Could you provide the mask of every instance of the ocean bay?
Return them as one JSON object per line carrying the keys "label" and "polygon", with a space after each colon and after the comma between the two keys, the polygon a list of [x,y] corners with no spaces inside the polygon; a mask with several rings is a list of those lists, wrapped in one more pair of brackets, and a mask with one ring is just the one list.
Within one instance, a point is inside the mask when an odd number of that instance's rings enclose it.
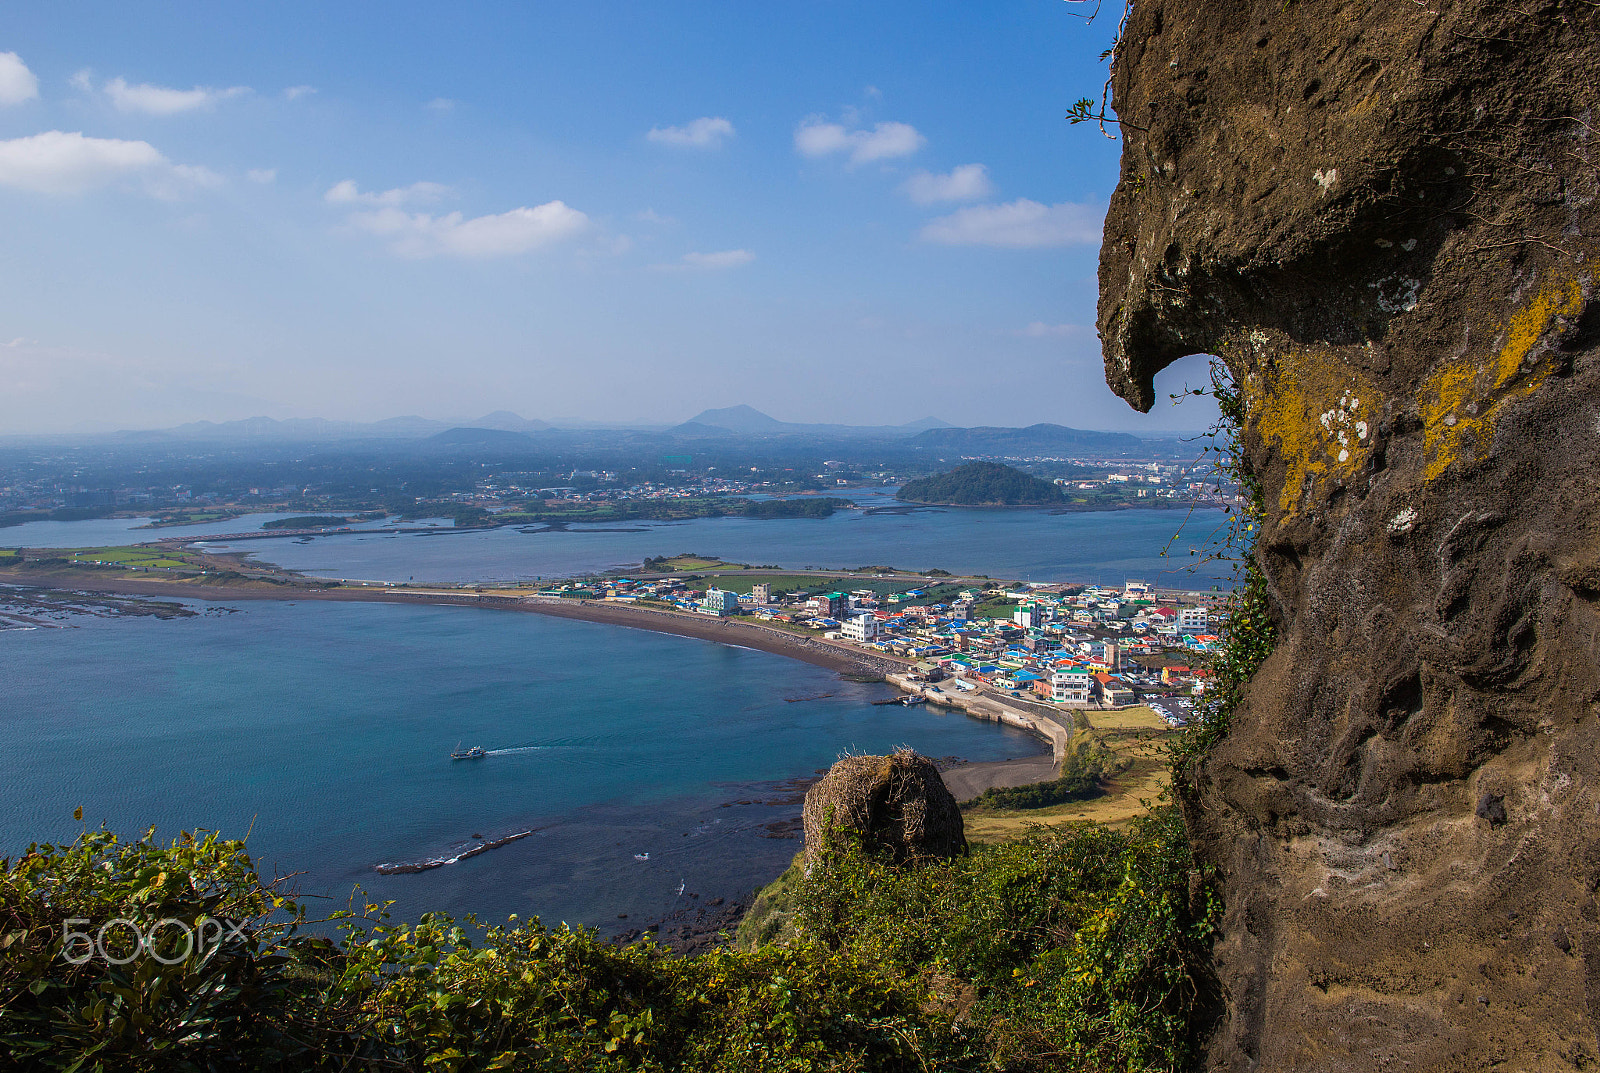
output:
{"label": "ocean bay", "polygon": [[[75,618],[69,628],[0,632],[8,683],[3,730],[12,746],[0,759],[0,853],[15,854],[33,840],[71,840],[74,808],[128,836],[154,823],[163,839],[197,826],[249,838],[264,871],[305,873],[295,881],[319,908],[339,908],[357,883],[407,917],[430,908],[500,919],[510,913],[600,925],[666,913],[684,891],[748,892],[780,870],[800,844],[768,825],[794,811],[782,782],[823,769],[843,751],[883,752],[900,745],[977,761],[1036,754],[1042,745],[1018,730],[924,709],[871,706],[888,688],[844,681],[829,671],[762,652],[614,626],[468,608],[252,600],[182,620]],[[534,835],[458,863],[410,875],[379,876],[374,865],[450,856],[466,844],[529,829]],[[461,742],[489,749],[484,760],[451,762],[448,755]]]}
{"label": "ocean bay", "polygon": [[436,583],[513,581],[586,575],[640,563],[645,557],[691,551],[744,562],[785,567],[846,568],[870,564],[1045,582],[1121,583],[1130,576],[1173,588],[1208,587],[1231,579],[1231,564],[1208,561],[1190,550],[1210,544],[1227,521],[1221,510],[1131,510],[1108,512],[1056,513],[1039,510],[989,510],[922,508],[901,513],[883,511],[844,510],[822,519],[763,520],[732,517],[673,522],[639,521],[532,532],[510,527],[416,534],[372,533],[336,534],[300,541],[290,538],[259,539],[218,546],[218,550],[245,551],[263,561],[312,576],[360,580]]}

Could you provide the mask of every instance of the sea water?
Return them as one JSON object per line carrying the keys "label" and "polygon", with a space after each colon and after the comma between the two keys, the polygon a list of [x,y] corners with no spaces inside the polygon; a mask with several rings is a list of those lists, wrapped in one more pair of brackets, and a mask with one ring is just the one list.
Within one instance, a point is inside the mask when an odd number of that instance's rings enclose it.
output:
{"label": "sea water", "polygon": [[[316,912],[345,906],[357,884],[407,917],[432,909],[502,921],[510,913],[610,927],[668,912],[689,892],[738,896],[774,878],[801,845],[777,820],[795,815],[794,793],[776,784],[823,769],[844,752],[881,753],[906,744],[927,755],[986,760],[1038,754],[1043,745],[1020,731],[925,707],[871,706],[894,691],[774,655],[707,641],[508,611],[383,604],[249,601],[190,605],[207,613],[187,619],[73,617],[67,627],[0,632],[0,855],[14,855],[33,841],[70,841],[83,826],[103,823],[130,837],[154,824],[163,840],[200,827],[243,838],[265,874],[289,874]],[[467,846],[524,830],[535,834],[469,859],[415,874],[379,875],[374,866],[451,857]],[[451,761],[452,750],[477,744],[490,752],[484,759]]]}
{"label": "sea water", "polygon": [[705,518],[679,522],[625,522],[541,531],[538,526],[412,534],[353,533],[317,537],[311,540],[267,539],[244,541],[217,550],[246,551],[262,560],[311,575],[342,579],[429,583],[512,581],[579,576],[637,564],[647,557],[694,552],[752,564],[831,568],[881,565],[1044,582],[1078,582],[1117,585],[1132,577],[1170,588],[1207,588],[1231,580],[1232,566],[1206,557],[1227,522],[1221,510],[1130,510],[1110,512],[1055,513],[1039,510],[990,510],[923,508],[901,513],[844,510],[822,519]]}
{"label": "sea water", "polygon": [[[281,537],[202,545],[209,551],[244,551],[266,562],[317,576],[341,579],[430,583],[517,581],[582,576],[637,564],[647,557],[692,552],[787,568],[887,565],[914,570],[941,568],[952,572],[1040,582],[1078,582],[1119,585],[1132,577],[1170,588],[1204,588],[1232,581],[1232,565],[1207,557],[1228,520],[1220,509],[1152,509],[1067,513],[1036,509],[915,508],[896,502],[892,489],[847,491],[866,510],[843,510],[823,519],[702,518],[675,522],[651,521],[455,530],[441,518],[402,523],[411,533],[370,532],[396,524],[394,518],[355,524],[355,532],[303,537]],[[261,530],[264,524],[288,515],[256,514],[221,521],[156,529],[140,528],[148,519],[97,519],[69,522],[32,522],[0,529],[0,547],[79,547],[128,544],[181,537],[195,540]]]}

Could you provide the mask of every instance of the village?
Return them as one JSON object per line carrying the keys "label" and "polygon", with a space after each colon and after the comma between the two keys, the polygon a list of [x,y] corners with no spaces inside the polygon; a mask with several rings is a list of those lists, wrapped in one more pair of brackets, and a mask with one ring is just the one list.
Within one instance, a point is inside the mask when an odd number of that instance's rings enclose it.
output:
{"label": "village", "polygon": [[[863,651],[897,657],[932,691],[981,692],[1064,709],[1115,708],[1146,703],[1172,727],[1183,726],[1194,699],[1205,693],[1210,673],[1202,664],[1221,639],[1215,631],[1227,592],[1159,589],[1141,580],[1127,580],[1122,587],[1001,583],[930,576],[914,582],[879,573],[853,589],[856,581],[787,575],[764,578],[732,576],[593,579],[549,587],[541,595],[639,605],[721,618],[738,617]],[[815,582],[833,580],[841,588],[823,592]]]}

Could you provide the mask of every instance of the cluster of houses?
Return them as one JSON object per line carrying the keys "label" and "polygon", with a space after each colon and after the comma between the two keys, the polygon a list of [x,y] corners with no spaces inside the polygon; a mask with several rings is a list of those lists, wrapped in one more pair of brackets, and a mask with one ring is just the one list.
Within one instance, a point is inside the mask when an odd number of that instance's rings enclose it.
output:
{"label": "cluster of houses", "polygon": [[931,603],[926,588],[883,595],[870,590],[775,594],[771,585],[756,583],[744,594],[715,587],[693,588],[689,582],[671,578],[649,582],[615,579],[578,591],[556,590],[561,594],[627,601],[649,599],[693,613],[722,617],[741,615],[777,624],[820,631],[824,637],[914,660],[922,674],[936,681],[949,678],[954,689],[992,688],[1070,707],[1132,705],[1148,694],[1198,694],[1205,690],[1210,672],[1192,665],[1220,642],[1212,624],[1226,593],[1160,591],[1141,581],[1128,581],[1121,589],[1098,586],[1028,586],[1020,590],[966,589]]}

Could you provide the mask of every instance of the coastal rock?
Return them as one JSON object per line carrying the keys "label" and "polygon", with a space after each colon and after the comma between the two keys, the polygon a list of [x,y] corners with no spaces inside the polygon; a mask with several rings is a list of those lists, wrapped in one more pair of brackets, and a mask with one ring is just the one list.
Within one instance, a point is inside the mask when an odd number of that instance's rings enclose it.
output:
{"label": "coastal rock", "polygon": [[906,749],[889,756],[848,756],[833,764],[827,775],[807,792],[803,812],[807,861],[824,843],[826,831],[833,826],[859,834],[868,850],[888,851],[897,862],[918,858],[956,856],[967,851],[961,812],[933,761]]}
{"label": "coastal rock", "polygon": [[1099,323],[1109,384],[1141,411],[1152,407],[1154,374],[1183,354],[1219,354],[1240,394],[1245,463],[1265,489],[1266,516],[1255,547],[1279,627],[1279,646],[1251,682],[1227,736],[1182,778],[1179,794],[1197,854],[1222,873],[1227,916],[1215,959],[1224,1008],[1207,1056],[1213,1070],[1582,1069],[1600,1058],[1600,480],[1600,6],[1588,0],[1367,4],[1333,0],[1142,0],[1131,8],[1113,58],[1112,91],[1124,151],[1101,250]]}

